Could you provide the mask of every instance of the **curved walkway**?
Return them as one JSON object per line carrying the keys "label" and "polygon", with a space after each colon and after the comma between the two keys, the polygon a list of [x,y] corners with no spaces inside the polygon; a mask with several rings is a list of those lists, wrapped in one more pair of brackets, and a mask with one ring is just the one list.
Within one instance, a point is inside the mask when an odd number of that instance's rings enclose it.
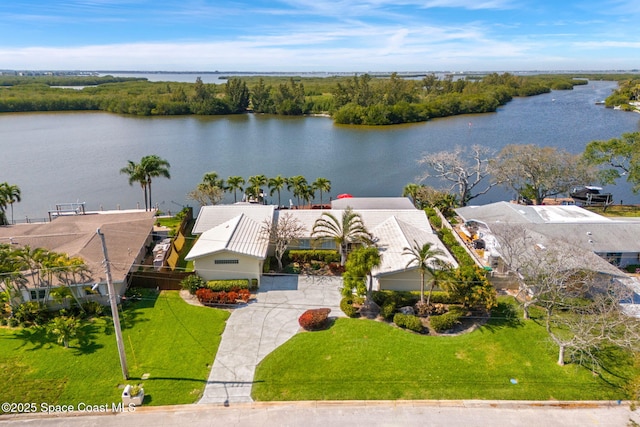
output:
{"label": "curved walkway", "polygon": [[299,331],[298,318],[306,309],[325,307],[331,308],[331,317],[345,316],[339,308],[340,296],[341,278],[318,276],[263,276],[256,300],[245,307],[234,310],[228,320],[202,397],[199,403],[241,403],[252,402],[251,391],[256,366],[263,358],[292,337]]}

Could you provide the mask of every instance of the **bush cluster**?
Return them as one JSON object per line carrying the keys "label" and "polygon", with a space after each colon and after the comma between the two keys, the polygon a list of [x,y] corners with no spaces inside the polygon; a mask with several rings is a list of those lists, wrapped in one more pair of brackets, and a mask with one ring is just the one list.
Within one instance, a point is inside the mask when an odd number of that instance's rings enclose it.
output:
{"label": "bush cluster", "polygon": [[196,291],[196,296],[201,303],[206,305],[215,304],[236,304],[239,300],[246,303],[250,298],[250,291],[247,289],[240,289],[230,290],[229,292],[223,291],[214,291],[208,288],[201,288]]}
{"label": "bush cluster", "polygon": [[328,308],[320,308],[318,309],[311,309],[306,311],[300,316],[298,320],[301,327],[306,330],[310,331],[322,329],[326,327],[329,313],[332,311]]}
{"label": "bush cluster", "polygon": [[417,332],[421,332],[423,328],[421,321],[417,316],[413,315],[405,315],[401,313],[396,313],[393,318],[393,322],[398,326],[407,329]]}
{"label": "bush cluster", "polygon": [[206,282],[199,276],[195,274],[185,277],[180,283],[182,289],[188,290],[193,296],[197,290],[206,286]]}
{"label": "bush cluster", "polygon": [[351,318],[354,318],[358,316],[358,311],[353,305],[353,298],[351,297],[343,297],[340,303],[340,307],[344,314]]}
{"label": "bush cluster", "polygon": [[440,333],[453,328],[456,324],[460,323],[460,319],[465,315],[465,311],[459,307],[452,307],[449,312],[442,315],[436,316],[431,316],[429,319],[430,325],[436,332]]}

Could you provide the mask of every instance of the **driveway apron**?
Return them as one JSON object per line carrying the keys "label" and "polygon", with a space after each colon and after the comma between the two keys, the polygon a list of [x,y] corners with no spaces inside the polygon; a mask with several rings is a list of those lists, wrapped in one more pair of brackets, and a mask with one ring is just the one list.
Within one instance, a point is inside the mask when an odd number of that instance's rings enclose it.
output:
{"label": "driveway apron", "polygon": [[306,309],[325,307],[331,308],[331,317],[345,316],[339,308],[340,296],[341,278],[318,276],[289,276],[263,276],[256,300],[241,308],[235,309],[228,320],[203,395],[199,403],[241,403],[252,402],[251,392],[256,366],[263,358],[292,337],[300,330],[298,318]]}

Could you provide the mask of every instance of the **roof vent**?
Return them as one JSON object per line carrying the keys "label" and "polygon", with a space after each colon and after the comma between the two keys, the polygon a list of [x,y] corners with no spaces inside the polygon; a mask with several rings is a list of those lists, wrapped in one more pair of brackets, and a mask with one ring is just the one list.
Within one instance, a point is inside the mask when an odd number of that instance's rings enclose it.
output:
{"label": "roof vent", "polygon": [[591,244],[592,244],[595,242],[591,239],[590,239],[587,241]]}
{"label": "roof vent", "polygon": [[590,236],[592,235],[592,232],[591,231],[587,231],[586,234]]}

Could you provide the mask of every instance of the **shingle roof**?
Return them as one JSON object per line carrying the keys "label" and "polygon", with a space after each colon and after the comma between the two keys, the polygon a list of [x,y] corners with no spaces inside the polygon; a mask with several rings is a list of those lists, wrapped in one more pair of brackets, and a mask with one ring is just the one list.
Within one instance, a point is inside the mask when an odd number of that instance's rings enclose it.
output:
{"label": "shingle roof", "polygon": [[244,214],[240,214],[219,225],[208,230],[202,233],[186,257],[187,261],[223,251],[227,251],[254,257],[259,258],[266,258],[268,246],[268,241],[263,230],[263,225]]}
{"label": "shingle roof", "polygon": [[12,242],[19,247],[43,248],[60,253],[65,253],[71,257],[81,257],[90,269],[92,282],[105,282],[106,278],[102,263],[104,258],[101,241],[96,232],[99,227],[104,235],[110,261],[113,282],[120,282],[124,280],[141,248],[145,245],[147,239],[152,231],[155,219],[154,212],[137,211],[139,212],[116,212],[61,216],[48,223],[28,224],[20,224],[7,227],[0,227],[0,243]]}

